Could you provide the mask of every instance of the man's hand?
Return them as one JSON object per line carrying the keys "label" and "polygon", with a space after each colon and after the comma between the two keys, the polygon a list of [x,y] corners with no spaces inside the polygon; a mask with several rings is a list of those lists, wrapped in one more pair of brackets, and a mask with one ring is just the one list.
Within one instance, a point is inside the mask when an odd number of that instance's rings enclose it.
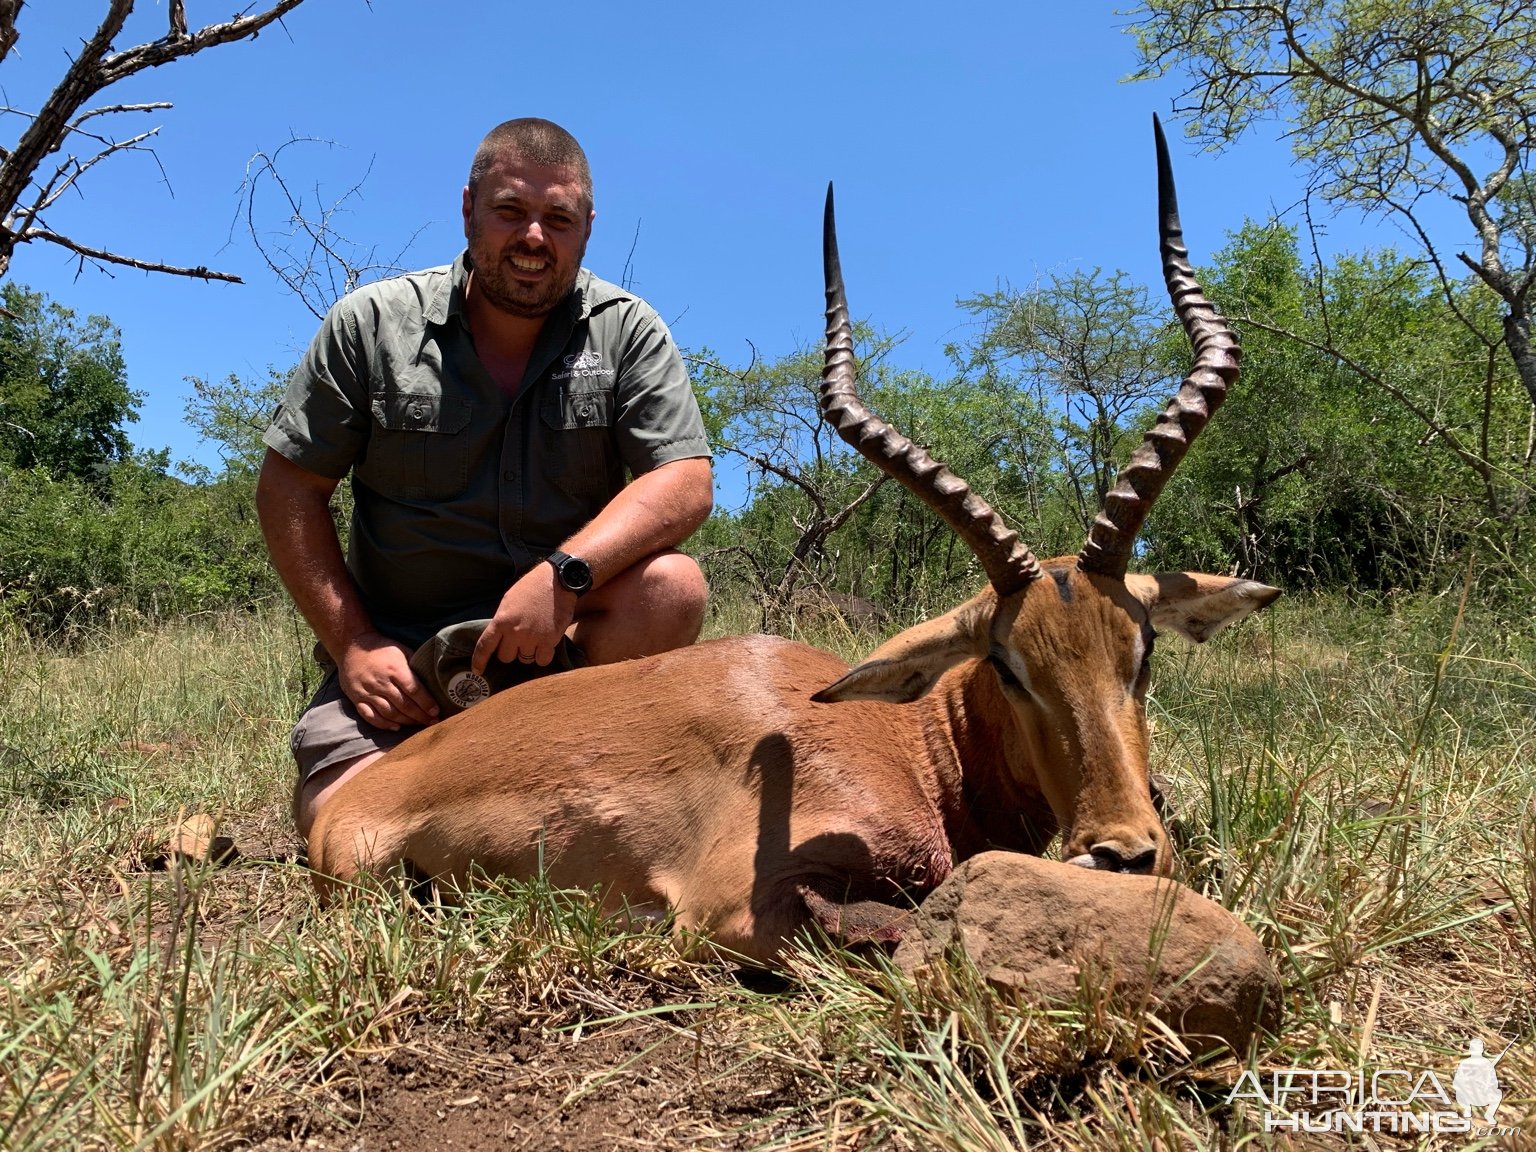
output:
{"label": "man's hand", "polygon": [[405,725],[429,725],[438,719],[439,709],[431,695],[409,666],[410,651],[376,631],[355,637],[337,658],[341,689],[353,703],[362,719],[378,728],[394,731]]}
{"label": "man's hand", "polygon": [[560,640],[574,619],[577,597],[560,584],[552,565],[541,561],[514,584],[503,597],[491,622],[483,632],[472,656],[472,670],[482,674],[492,655],[506,663],[517,661],[547,666],[553,659]]}

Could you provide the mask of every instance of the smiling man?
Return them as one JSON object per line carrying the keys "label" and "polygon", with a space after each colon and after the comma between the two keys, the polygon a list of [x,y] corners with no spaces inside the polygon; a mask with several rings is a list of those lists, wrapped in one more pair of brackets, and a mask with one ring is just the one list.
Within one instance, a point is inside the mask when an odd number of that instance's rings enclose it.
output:
{"label": "smiling man", "polygon": [[[256,504],[274,566],[317,636],[330,672],[292,734],[299,773],[294,815],[302,835],[334,788],[440,714],[438,703],[409,663],[414,652],[443,629],[466,620],[490,619],[472,653],[476,675],[492,661],[535,667],[633,658],[692,643],[702,623],[707,588],[695,562],[675,549],[710,513],[712,476],[702,421],[677,349],[656,313],[638,298],[580,266],[595,216],[589,163],[574,137],[549,121],[529,118],[499,124],[479,144],[461,200],[467,249],[453,264],[374,283],[349,294],[332,309],[295,374],[268,430]],[[355,502],[345,557],[327,507],[332,492],[350,471]]]}

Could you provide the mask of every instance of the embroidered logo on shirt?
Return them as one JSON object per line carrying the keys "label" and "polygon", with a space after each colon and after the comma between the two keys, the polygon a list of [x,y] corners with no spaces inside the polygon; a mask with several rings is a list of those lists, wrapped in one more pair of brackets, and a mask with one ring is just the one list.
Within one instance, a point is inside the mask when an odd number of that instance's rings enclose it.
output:
{"label": "embroidered logo on shirt", "polygon": [[564,370],[553,374],[553,379],[588,378],[614,375],[613,369],[603,367],[600,353],[590,350],[585,350],[577,354],[568,355],[563,358]]}

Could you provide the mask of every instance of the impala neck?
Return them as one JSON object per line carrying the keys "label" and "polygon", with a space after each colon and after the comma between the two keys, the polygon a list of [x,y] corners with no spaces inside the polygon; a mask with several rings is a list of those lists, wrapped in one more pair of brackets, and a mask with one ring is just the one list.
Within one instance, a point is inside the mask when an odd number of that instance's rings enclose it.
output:
{"label": "impala neck", "polygon": [[936,776],[938,803],[956,862],[992,848],[1039,854],[1058,830],[1057,821],[1038,783],[1008,704],[991,670],[980,660],[965,662],[944,675],[924,700],[923,731]]}

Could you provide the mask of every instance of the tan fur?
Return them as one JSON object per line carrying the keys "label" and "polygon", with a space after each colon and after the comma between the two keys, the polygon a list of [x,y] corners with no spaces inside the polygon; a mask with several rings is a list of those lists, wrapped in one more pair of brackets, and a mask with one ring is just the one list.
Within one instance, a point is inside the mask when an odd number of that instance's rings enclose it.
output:
{"label": "tan fur", "polygon": [[[401,862],[449,884],[467,884],[474,870],[530,877],[543,865],[554,883],[601,890],[607,908],[643,915],[674,913],[680,930],[707,932],[719,948],[769,962],[795,932],[834,905],[917,897],[945,878],[955,862],[991,846],[1039,853],[1058,829],[1066,829],[1063,856],[1105,855],[1142,870],[1168,871],[1172,857],[1149,795],[1144,689],[1134,662],[1149,615],[1200,640],[1279,594],[1248,582],[1185,574],[1117,580],[1081,573],[1068,559],[1049,562],[1046,577],[999,601],[990,588],[952,612],[897,635],[851,673],[828,653],[773,637],[738,637],[529,682],[417,735],[342,786],[321,810],[310,837],[310,861],[322,890]],[[1005,687],[990,660],[1003,660],[1029,691]]]}

